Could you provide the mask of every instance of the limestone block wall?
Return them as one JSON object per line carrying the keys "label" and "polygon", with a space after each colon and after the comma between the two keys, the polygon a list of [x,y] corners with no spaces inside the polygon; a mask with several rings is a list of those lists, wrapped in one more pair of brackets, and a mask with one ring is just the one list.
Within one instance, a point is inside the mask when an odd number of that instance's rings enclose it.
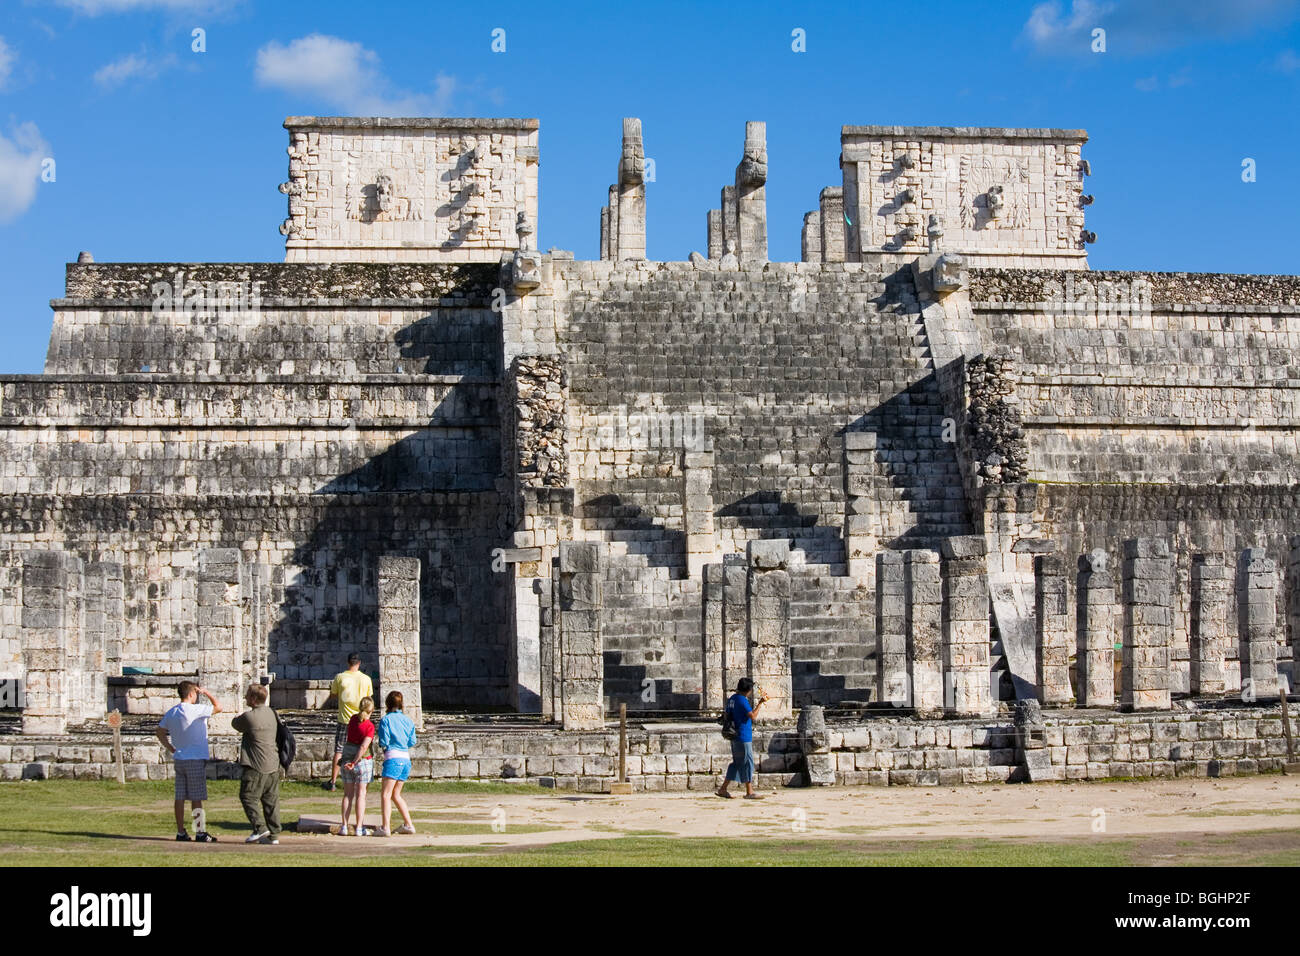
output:
{"label": "limestone block wall", "polygon": [[849,260],[912,258],[927,251],[927,228],[931,214],[940,216],[944,231],[943,251],[961,253],[973,265],[1013,264],[1022,268],[1086,269],[1081,148],[1087,137],[1083,130],[870,126],[844,126],[840,135],[844,210],[848,213],[847,250]]}
{"label": "limestone block wall", "polygon": [[1300,283],[1294,277],[1115,272],[1080,274],[1043,271],[974,270],[970,295],[982,342],[1010,353],[1020,375],[1018,395],[1029,443],[1029,479],[1034,481],[1285,484],[1300,476],[1297,428],[1300,410]]}
{"label": "limestone block wall", "polygon": [[538,122],[534,119],[486,119],[290,117],[283,124],[289,132],[289,179],[280,188],[287,195],[289,216],[282,225],[288,262],[368,262],[498,261],[501,251],[518,247],[515,229],[517,212],[526,212],[531,223],[537,221]]}

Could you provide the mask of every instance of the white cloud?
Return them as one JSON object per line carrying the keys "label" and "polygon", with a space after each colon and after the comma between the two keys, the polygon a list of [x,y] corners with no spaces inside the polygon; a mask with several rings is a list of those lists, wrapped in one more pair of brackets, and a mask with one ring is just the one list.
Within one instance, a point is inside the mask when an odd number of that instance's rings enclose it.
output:
{"label": "white cloud", "polygon": [[1092,29],[1104,26],[1101,19],[1115,7],[1113,3],[1090,0],[1072,0],[1069,13],[1065,15],[1058,0],[1051,0],[1034,7],[1022,31],[1022,36],[1040,51],[1057,51],[1076,43],[1081,52],[1089,52]]}
{"label": "white cloud", "polygon": [[28,122],[14,126],[11,139],[0,133],[0,224],[11,221],[26,211],[35,199],[43,159],[49,155],[50,149],[34,123]]}
{"label": "white cloud", "polygon": [[1106,28],[1108,53],[1141,54],[1208,41],[1223,41],[1248,35],[1269,27],[1279,27],[1300,18],[1300,0],[1162,0],[1158,4],[1138,0],[1071,0],[1069,14],[1065,13],[1059,0],[1050,0],[1034,7],[1022,30],[1022,37],[1040,52],[1088,54],[1091,29],[1098,27]]}
{"label": "white cloud", "polygon": [[176,58],[173,53],[159,60],[151,60],[143,54],[129,54],[105,65],[95,72],[93,77],[96,84],[106,89],[112,89],[132,79],[149,80],[156,78],[160,72],[176,64]]}
{"label": "white cloud", "polygon": [[1300,68],[1300,58],[1294,50],[1287,49],[1280,52],[1273,62],[1273,69],[1279,72],[1288,74],[1297,72]]}
{"label": "white cloud", "polygon": [[453,77],[439,72],[434,79],[432,95],[397,89],[382,72],[378,55],[360,44],[329,35],[312,34],[292,41],[286,46],[274,41],[258,50],[255,75],[259,84],[318,101],[351,115],[368,116],[400,116],[445,115],[450,111],[453,99],[466,89]]}
{"label": "white cloud", "polygon": [[0,89],[3,89],[12,74],[14,63],[16,59],[16,55],[6,42],[2,36],[0,36]]}

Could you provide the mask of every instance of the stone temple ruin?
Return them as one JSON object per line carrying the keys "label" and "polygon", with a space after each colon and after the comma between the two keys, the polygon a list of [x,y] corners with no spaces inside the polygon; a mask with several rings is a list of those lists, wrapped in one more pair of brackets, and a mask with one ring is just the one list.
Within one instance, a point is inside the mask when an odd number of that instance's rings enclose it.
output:
{"label": "stone temple ruin", "polygon": [[[419,777],[534,777],[558,786],[609,789],[618,745],[606,722],[624,704],[632,714],[629,781],[645,790],[713,786],[728,749],[708,719],[745,673],[774,698],[758,741],[761,779],[790,783],[918,783],[1243,772],[1279,766],[1290,754],[1279,694],[1290,686],[1300,633],[1300,458],[1300,277],[1088,271],[1083,130],[846,126],[841,133],[841,183],[823,188],[803,222],[801,263],[768,261],[766,125],[748,122],[735,174],[705,218],[704,251],[678,263],[646,260],[648,187],[640,120],[624,119],[617,173],[600,214],[600,260],[536,248],[539,147],[536,120],[290,118],[285,263],[95,263],[88,253],[68,266],[43,375],[0,378],[0,672],[11,713],[0,741],[0,775],[107,773],[105,712],[160,713],[180,678],[198,675],[234,708],[247,681],[269,682],[277,707],[319,709],[347,651],[360,649],[383,690],[400,688],[430,721],[414,766]],[[165,775],[156,744],[128,735],[128,773]],[[302,747],[302,776],[328,760],[323,737]]]}

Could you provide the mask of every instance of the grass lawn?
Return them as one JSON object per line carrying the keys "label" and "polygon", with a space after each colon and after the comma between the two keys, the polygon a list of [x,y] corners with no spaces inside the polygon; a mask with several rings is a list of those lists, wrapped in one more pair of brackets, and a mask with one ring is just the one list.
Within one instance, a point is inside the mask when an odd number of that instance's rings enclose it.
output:
{"label": "grass lawn", "polygon": [[[746,837],[682,837],[663,830],[600,828],[620,835],[538,845],[506,845],[487,823],[444,806],[436,812],[412,805],[419,829],[442,836],[483,836],[471,845],[407,845],[323,837],[290,837],[279,848],[243,846],[248,827],[238,803],[236,781],[209,781],[208,828],[221,841],[214,845],[178,844],[172,840],[172,782],[134,782],[124,787],[113,782],[55,780],[0,784],[0,855],[9,866],[155,866],[193,863],[197,853],[210,865],[351,866],[371,864],[425,866],[667,866],[845,865],[866,866],[1096,866],[1256,864],[1300,866],[1300,831],[1257,830],[1228,834],[1052,839],[883,839],[868,828],[843,827],[829,835],[813,837],[786,832]],[[289,830],[301,814],[334,817],[339,800],[311,784],[287,782],[282,793],[282,821]],[[519,786],[488,783],[418,783],[408,786],[408,794],[520,794]],[[560,827],[536,824],[511,827],[511,834],[553,832]],[[378,810],[378,791],[371,791],[369,807]]]}

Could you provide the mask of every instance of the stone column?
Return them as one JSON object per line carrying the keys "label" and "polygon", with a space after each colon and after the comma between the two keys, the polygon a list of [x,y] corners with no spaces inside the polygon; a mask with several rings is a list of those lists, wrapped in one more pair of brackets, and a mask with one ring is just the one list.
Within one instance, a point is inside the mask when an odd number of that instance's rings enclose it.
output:
{"label": "stone column", "polygon": [[603,648],[601,618],[603,602],[603,554],[600,542],[561,542],[559,549],[560,597],[561,703],[562,721],[565,730],[598,730],[604,727],[603,668]]}
{"label": "stone column", "polygon": [[716,559],[718,549],[714,525],[714,507],[711,493],[714,469],[714,452],[710,449],[702,451],[682,451],[683,529],[685,538],[687,574],[691,578],[698,578],[704,566]]}
{"label": "stone column", "polygon": [[[399,691],[403,696],[404,712],[419,728],[423,728],[420,658],[420,587],[421,567],[420,558],[383,555],[379,557],[378,576],[378,651],[379,689],[385,698],[390,691]],[[384,703],[376,700],[377,710]]]}
{"label": "stone column", "polygon": [[708,258],[716,260],[721,258],[724,253],[722,212],[719,208],[707,211],[707,252]]}
{"label": "stone column", "polygon": [[1190,692],[1198,696],[1221,696],[1226,692],[1225,662],[1228,643],[1226,627],[1228,603],[1229,574],[1223,553],[1194,555],[1191,570],[1191,600],[1189,646]]}
{"label": "stone column", "polygon": [[1115,704],[1114,686],[1115,589],[1107,553],[1097,548],[1084,557],[1078,586],[1077,617],[1077,661],[1080,707],[1109,707]]}
{"label": "stone column", "polygon": [[242,708],[241,703],[245,691],[243,659],[245,622],[241,588],[241,552],[237,549],[206,549],[199,553],[197,624],[199,640],[198,663],[198,679],[219,701],[223,711],[209,722],[209,733],[224,734],[234,733],[229,723]]}
{"label": "stone column", "polygon": [[640,119],[626,117],[623,121],[622,152],[618,170],[617,225],[617,260],[644,260],[646,256],[646,203],[644,173],[644,154]]}
{"label": "stone column", "polygon": [[954,715],[987,716],[995,711],[990,682],[990,659],[989,596],[986,562],[986,543],[981,535],[947,537],[942,543],[943,615],[943,642],[945,678],[951,696],[945,701],[948,711]]}
{"label": "stone column", "polygon": [[1124,541],[1123,596],[1123,641],[1121,671],[1121,708],[1130,711],[1165,710],[1170,709],[1170,649],[1173,637],[1172,599],[1174,570],[1167,541],[1151,538],[1140,538]]}
{"label": "stone column", "polygon": [[741,262],[766,262],[768,253],[765,193],[767,173],[767,155],[764,122],[746,122],[744,152],[735,174],[738,228],[736,253]]}
{"label": "stone column", "polygon": [[829,263],[846,262],[845,213],[844,192],[843,187],[825,187],[820,194],[820,213],[822,261]]}
{"label": "stone column", "polygon": [[820,211],[814,210],[805,214],[801,234],[801,262],[822,262],[821,230]]}
{"label": "stone column", "polygon": [[722,615],[723,691],[724,701],[728,694],[734,690],[739,679],[750,675],[749,646],[748,570],[744,564],[724,561],[722,570],[723,584]]}
{"label": "stone column", "polygon": [[1060,554],[1041,554],[1034,557],[1036,622],[1036,645],[1038,699],[1044,705],[1067,706],[1074,702],[1075,696],[1070,684],[1069,663],[1074,644],[1074,638],[1068,615],[1068,598],[1064,566]]}
{"label": "stone column", "polygon": [[907,668],[907,599],[904,554],[899,551],[883,551],[876,555],[876,625],[877,643],[876,702],[906,706],[908,689]]}
{"label": "stone column", "polygon": [[22,729],[23,734],[64,734],[70,723],[75,723],[73,700],[83,668],[82,655],[83,602],[82,589],[83,564],[79,557],[62,550],[27,551],[23,556],[21,640],[24,666]]}
{"label": "stone column", "polygon": [[600,248],[599,257],[602,261],[610,259],[610,206],[603,206],[600,212],[600,231],[599,236]]}
{"label": "stone column", "polygon": [[737,189],[733,184],[722,188],[720,202],[720,215],[723,232],[723,255],[728,252],[737,253],[738,233],[739,229]]}
{"label": "stone column", "polygon": [[876,513],[876,481],[875,454],[877,437],[875,432],[844,432],[843,464],[845,487],[845,517],[844,532],[847,572],[861,583],[869,585],[876,565],[875,556],[878,545],[879,522]]}
{"label": "stone column", "polygon": [[1261,548],[1251,548],[1242,553],[1240,567],[1238,605],[1240,630],[1242,689],[1243,697],[1250,693],[1256,698],[1277,696],[1278,690],[1276,617],[1276,599],[1277,575],[1276,562]]}
{"label": "stone column", "polygon": [[1300,535],[1290,538],[1290,549],[1288,558],[1287,591],[1287,614],[1289,625],[1289,638],[1292,651],[1292,686],[1300,685]]}
{"label": "stone column", "polygon": [[789,605],[791,590],[788,568],[789,540],[752,540],[747,543],[749,650],[749,668],[756,687],[771,698],[759,712],[759,721],[766,722],[789,719],[793,714],[791,662],[789,636]]}
{"label": "stone column", "polygon": [[539,603],[539,681],[540,713],[545,720],[555,720],[557,711],[556,674],[557,670],[555,649],[556,645],[555,630],[554,593],[558,585],[558,574],[548,578],[538,578],[542,592],[538,595]]}
{"label": "stone column", "polygon": [[[121,565],[110,562],[92,562],[86,565],[83,640],[83,665],[82,678],[77,692],[81,700],[83,719],[100,719],[107,713],[108,638],[113,611],[110,607],[109,587],[111,575],[116,575],[118,596],[117,615],[121,615]],[[120,665],[120,636],[117,651]]]}
{"label": "stone column", "polygon": [[706,709],[719,709],[725,702],[728,688],[725,681],[723,616],[724,598],[724,569],[722,564],[714,563],[703,567],[702,628],[703,637],[702,690],[703,695],[702,706]]}
{"label": "stone column", "polygon": [[910,679],[911,703],[919,717],[942,716],[944,704],[943,691],[942,635],[943,629],[942,600],[943,591],[938,553],[927,549],[914,549],[906,552],[907,632],[906,658]]}

